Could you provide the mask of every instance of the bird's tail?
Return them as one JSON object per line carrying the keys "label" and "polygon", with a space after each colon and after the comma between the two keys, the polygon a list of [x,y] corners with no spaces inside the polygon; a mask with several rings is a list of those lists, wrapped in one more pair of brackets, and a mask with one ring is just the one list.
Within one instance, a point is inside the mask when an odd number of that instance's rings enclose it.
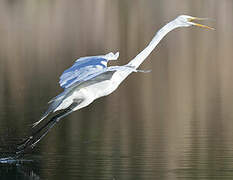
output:
{"label": "bird's tail", "polygon": [[52,111],[53,113],[55,109],[62,103],[63,99],[63,98],[65,95],[64,91],[63,93],[55,97],[51,100],[49,102],[50,104],[48,109],[42,116],[38,121],[32,124],[32,128],[36,127],[39,123],[43,121]]}
{"label": "bird's tail", "polygon": [[39,123],[43,121],[52,111],[51,110],[47,110],[38,121],[32,124],[32,128],[36,127]]}

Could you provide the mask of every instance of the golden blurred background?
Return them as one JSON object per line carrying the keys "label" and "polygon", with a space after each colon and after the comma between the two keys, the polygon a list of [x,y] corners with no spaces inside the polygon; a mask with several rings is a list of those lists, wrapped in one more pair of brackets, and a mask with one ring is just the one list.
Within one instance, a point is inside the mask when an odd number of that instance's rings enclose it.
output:
{"label": "golden blurred background", "polygon": [[[233,62],[233,0],[198,0],[192,1],[180,0],[38,0],[0,0],[0,7],[0,131],[1,136],[8,129],[14,129],[14,136],[19,137],[31,129],[28,125],[38,120],[47,107],[47,102],[62,91],[58,84],[59,76],[78,58],[82,56],[106,54],[111,51],[120,51],[120,57],[118,61],[114,61],[110,65],[122,65],[127,63],[147,45],[157,30],[180,14],[212,18],[204,23],[214,27],[216,31],[205,30],[195,27],[178,29],[168,34],[142,65],[140,69],[152,69],[151,74],[133,73],[112,95],[97,100],[88,107],[73,114],[63,120],[58,127],[54,128],[39,146],[37,152],[48,158],[41,164],[40,175],[50,179],[57,179],[63,177],[89,177],[131,179],[152,179],[156,177],[162,179],[189,178],[233,178],[232,168],[233,164]],[[66,159],[68,163],[60,162],[54,163],[56,158]],[[98,162],[96,157],[101,157]],[[63,168],[66,164],[69,168]]]}

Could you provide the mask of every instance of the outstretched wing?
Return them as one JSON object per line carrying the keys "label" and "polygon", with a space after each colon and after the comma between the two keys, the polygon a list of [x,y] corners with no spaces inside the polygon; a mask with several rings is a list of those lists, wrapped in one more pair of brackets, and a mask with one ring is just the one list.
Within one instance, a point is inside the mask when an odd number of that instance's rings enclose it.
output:
{"label": "outstretched wing", "polygon": [[78,83],[81,82],[88,80],[94,77],[100,73],[103,69],[107,67],[107,62],[110,60],[116,60],[119,56],[119,52],[118,52],[115,54],[113,54],[112,52],[105,55],[83,57],[76,60],[73,66],[63,72],[63,74],[61,75],[59,83],[61,87],[65,89],[78,82]]}
{"label": "outstretched wing", "polygon": [[103,73],[107,70],[107,62],[110,60],[116,60],[119,56],[119,52],[118,52],[114,54],[111,52],[105,55],[95,56],[82,57],[76,60],[73,66],[63,72],[63,73],[60,77],[60,79],[59,83],[61,87],[65,89],[64,92],[55,97],[51,100],[49,102],[50,105],[48,109],[43,115],[40,119],[40,120],[33,124],[33,128],[34,127],[38,124],[44,119],[60,105],[67,93],[69,93],[70,89],[71,86],[76,83],[77,84],[91,79]]}

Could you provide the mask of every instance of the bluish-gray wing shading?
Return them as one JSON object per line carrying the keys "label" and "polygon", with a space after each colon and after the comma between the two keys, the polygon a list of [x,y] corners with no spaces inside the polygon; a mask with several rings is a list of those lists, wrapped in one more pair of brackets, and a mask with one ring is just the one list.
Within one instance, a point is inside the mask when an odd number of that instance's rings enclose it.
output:
{"label": "bluish-gray wing shading", "polygon": [[51,113],[55,111],[55,110],[62,102],[66,96],[67,92],[68,94],[70,90],[69,86],[70,87],[75,84],[76,85],[82,82],[84,82],[93,78],[105,72],[107,68],[107,62],[110,60],[116,60],[119,56],[119,52],[118,52],[114,54],[111,52],[105,55],[83,57],[78,59],[73,65],[73,66],[63,72],[63,74],[61,75],[59,83],[62,88],[64,88],[64,92],[55,97],[51,100],[49,102],[50,105],[48,109],[42,116],[40,120],[33,124],[33,127],[37,125]]}
{"label": "bluish-gray wing shading", "polygon": [[63,74],[61,75],[59,83],[61,87],[65,89],[76,83],[82,82],[94,77],[100,73],[103,69],[107,67],[107,62],[110,60],[115,60],[118,58],[119,54],[118,51],[116,54],[110,53],[100,56],[92,56],[79,58],[73,65],[73,66],[63,72]]}

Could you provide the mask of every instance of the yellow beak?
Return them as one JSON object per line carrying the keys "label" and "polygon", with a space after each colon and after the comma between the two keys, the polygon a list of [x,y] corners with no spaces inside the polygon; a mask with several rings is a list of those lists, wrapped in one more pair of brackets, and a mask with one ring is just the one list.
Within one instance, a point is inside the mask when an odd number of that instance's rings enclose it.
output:
{"label": "yellow beak", "polygon": [[208,18],[204,18],[192,17],[193,18],[189,18],[189,23],[195,26],[202,27],[200,28],[205,28],[213,30],[216,30],[214,28],[204,25],[193,22],[193,20],[208,20]]}

